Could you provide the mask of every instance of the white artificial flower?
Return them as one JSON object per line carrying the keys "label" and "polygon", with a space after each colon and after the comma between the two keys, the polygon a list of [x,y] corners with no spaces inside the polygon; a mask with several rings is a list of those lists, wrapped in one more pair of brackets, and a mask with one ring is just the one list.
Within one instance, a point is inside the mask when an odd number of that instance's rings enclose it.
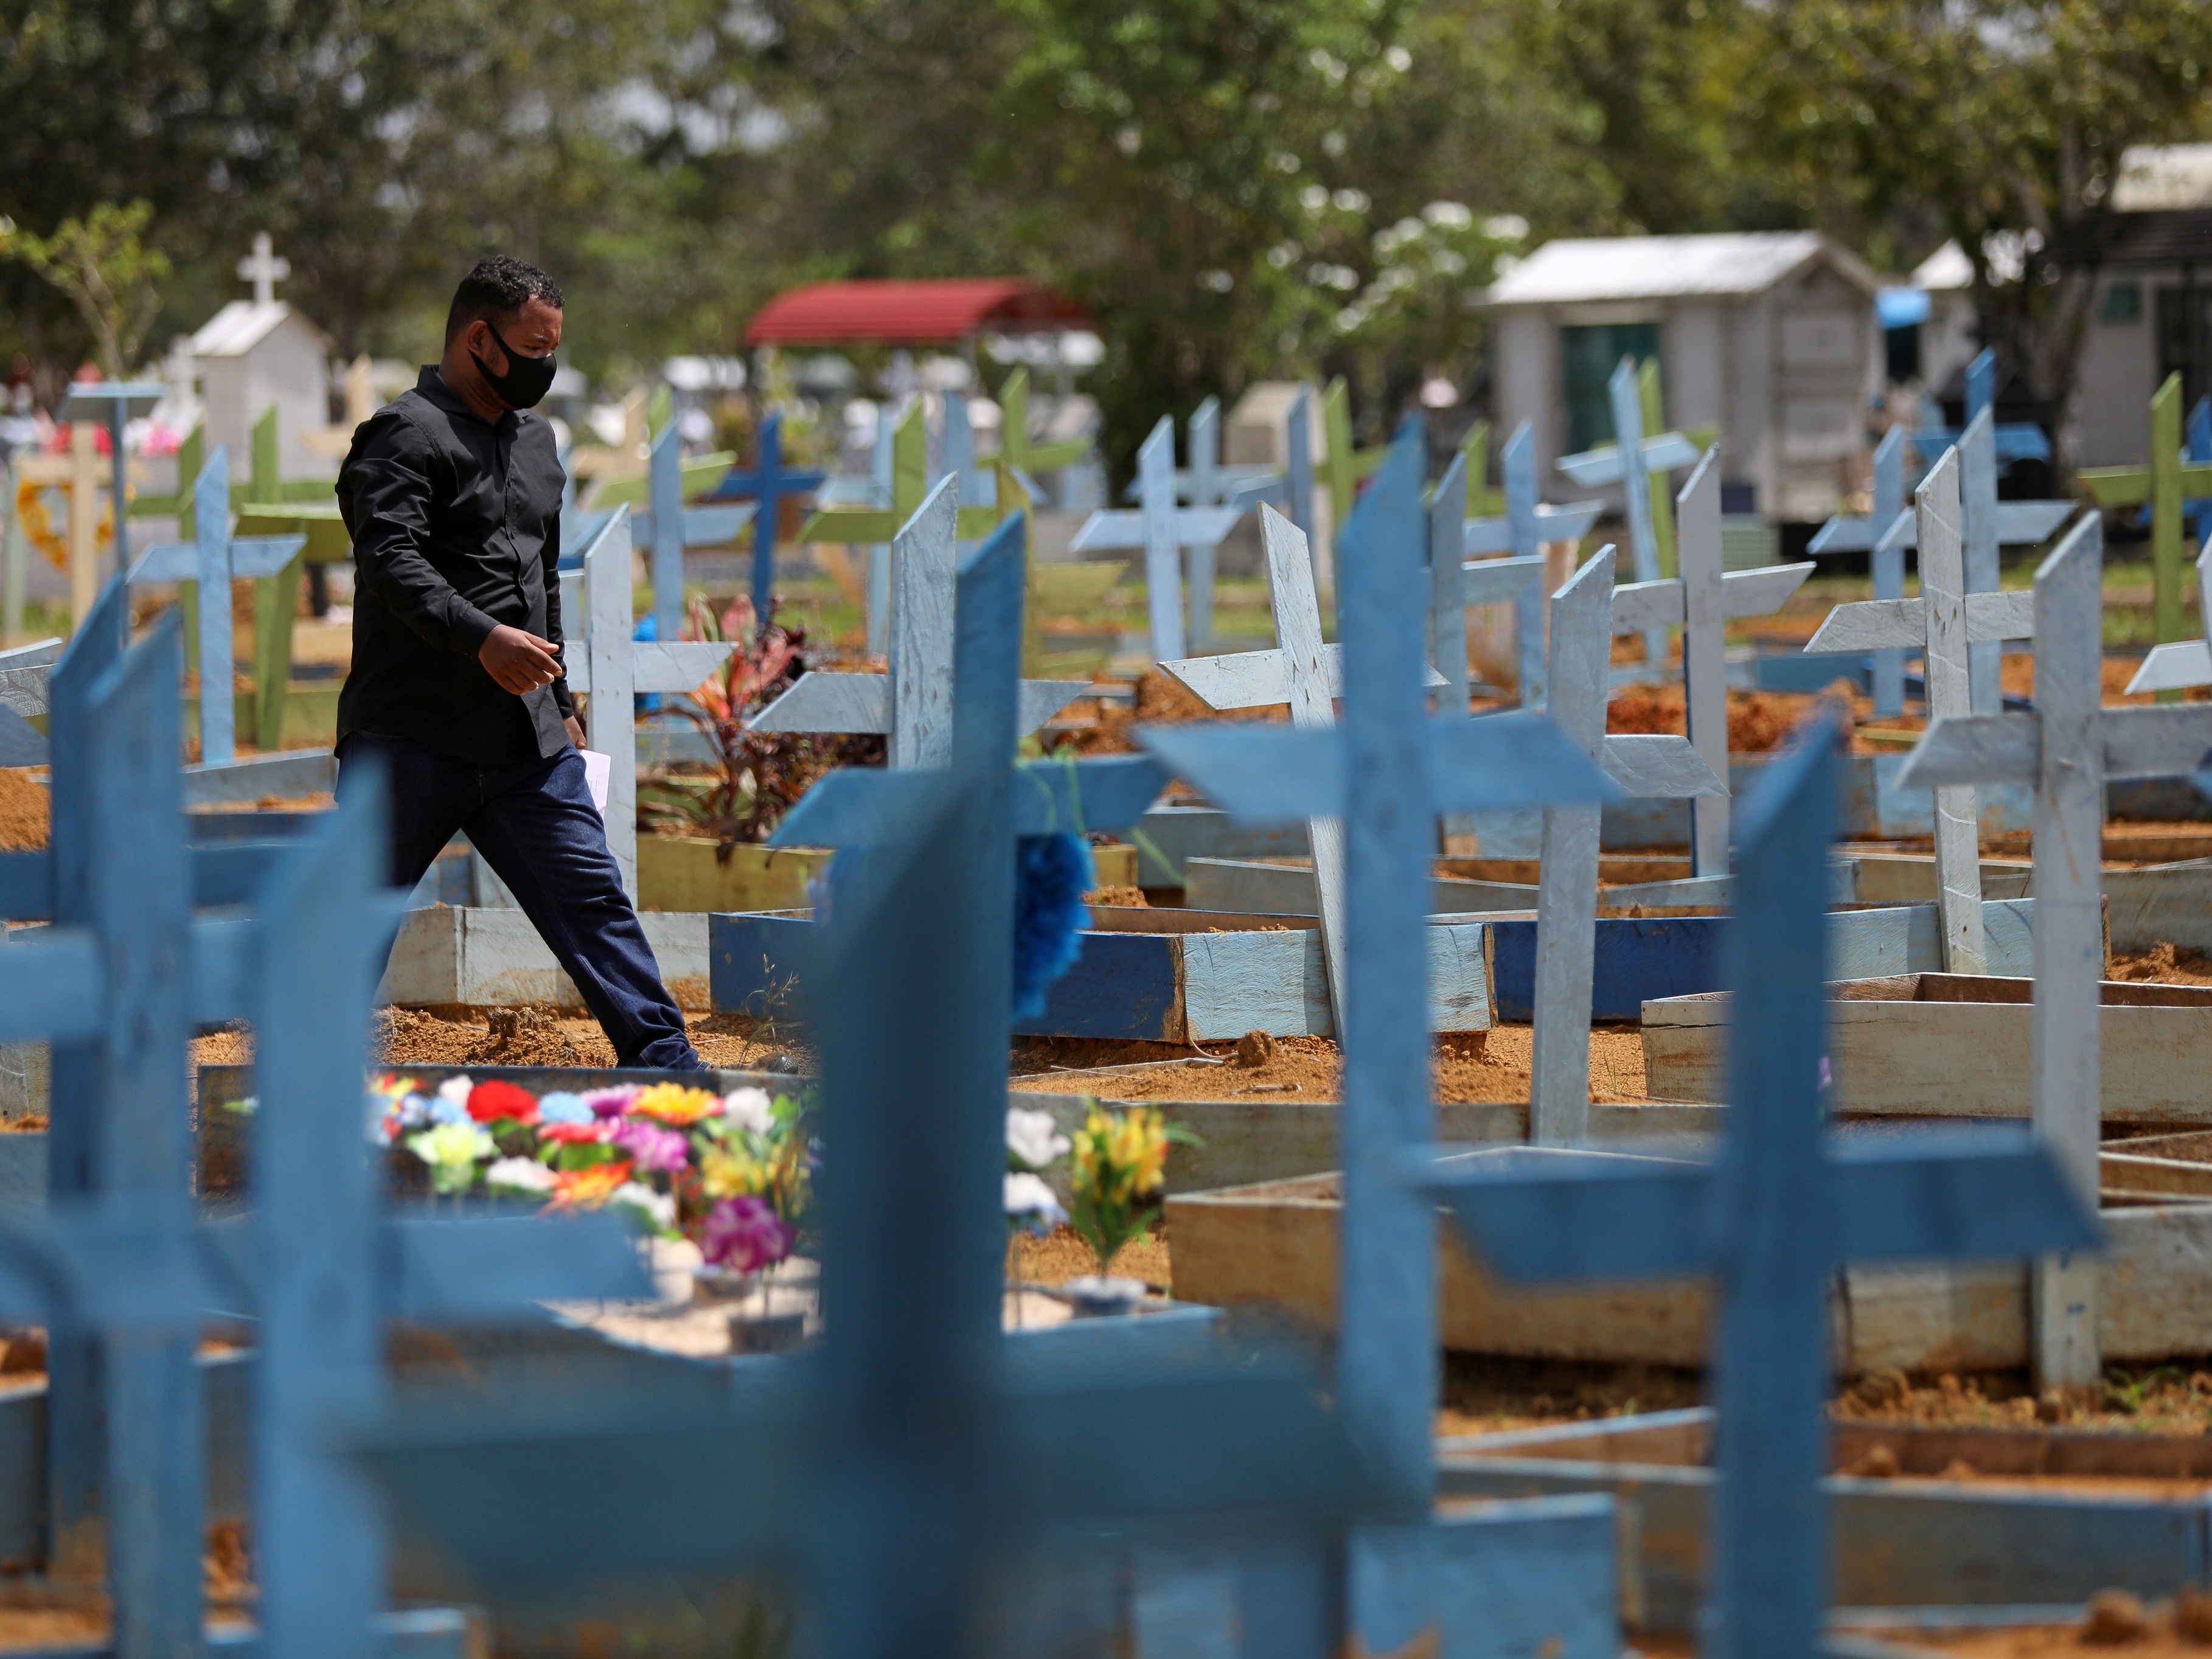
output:
{"label": "white artificial flower", "polygon": [[439,1085],[437,1092],[440,1097],[449,1101],[454,1105],[465,1109],[474,1085],[471,1078],[465,1074],[460,1074],[446,1080]]}
{"label": "white artificial flower", "polygon": [[1006,1135],[1007,1147],[1013,1158],[1033,1171],[1044,1169],[1070,1151],[1071,1141],[1059,1132],[1049,1111],[1011,1108],[1006,1112]]}
{"label": "white artificial flower", "polygon": [[738,1127],[756,1134],[767,1134],[774,1126],[770,1097],[765,1091],[757,1087],[744,1087],[732,1091],[724,1099],[724,1116]]}
{"label": "white artificial flower", "polygon": [[1038,1175],[1010,1171],[1003,1176],[1003,1202],[1006,1216],[1044,1232],[1066,1220],[1066,1215],[1049,1186]]}
{"label": "white artificial flower", "polygon": [[616,1189],[607,1201],[611,1205],[624,1205],[640,1211],[659,1229],[673,1227],[676,1212],[675,1200],[637,1182],[630,1182]]}
{"label": "white artificial flower", "polygon": [[533,1159],[509,1156],[494,1162],[486,1170],[484,1177],[487,1186],[492,1188],[529,1193],[542,1193],[552,1191],[556,1184],[553,1171]]}

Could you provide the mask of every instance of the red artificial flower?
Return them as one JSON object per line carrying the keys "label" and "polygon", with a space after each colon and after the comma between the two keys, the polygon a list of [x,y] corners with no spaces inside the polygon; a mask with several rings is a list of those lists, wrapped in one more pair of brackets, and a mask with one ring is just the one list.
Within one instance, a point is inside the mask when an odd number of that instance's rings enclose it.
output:
{"label": "red artificial flower", "polygon": [[599,1142],[607,1139],[611,1121],[602,1120],[583,1124],[562,1122],[544,1123],[538,1126],[540,1139],[561,1144],[578,1144]]}
{"label": "red artificial flower", "polygon": [[522,1087],[506,1080],[492,1079],[476,1084],[468,1096],[467,1109],[471,1119],[481,1124],[507,1119],[525,1126],[537,1123],[538,1114],[536,1098]]}

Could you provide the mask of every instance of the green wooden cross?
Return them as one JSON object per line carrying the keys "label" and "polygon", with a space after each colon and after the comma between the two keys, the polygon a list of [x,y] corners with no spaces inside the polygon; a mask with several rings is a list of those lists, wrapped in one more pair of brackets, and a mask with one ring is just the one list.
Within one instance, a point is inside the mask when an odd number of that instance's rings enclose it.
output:
{"label": "green wooden cross", "polygon": [[[890,544],[921,506],[928,489],[926,416],[923,403],[918,398],[911,402],[893,433],[891,499],[888,507],[818,507],[805,520],[796,538],[801,543],[836,543],[874,545]],[[1000,509],[991,507],[961,507],[956,529],[959,540],[975,540],[988,533],[1000,520]],[[1001,459],[1018,467],[1020,463],[1002,452]],[[1014,430],[1011,412],[1007,418],[1007,431]],[[1030,451],[1032,461],[1042,452]]]}
{"label": "green wooden cross", "polygon": [[[2181,604],[2183,498],[2212,495],[2212,464],[2183,460],[2181,376],[2170,375],[2151,401],[2151,453],[2148,466],[2085,469],[2077,473],[2080,483],[2100,507],[2151,505],[2154,629],[2157,641],[2162,643],[2190,637]],[[2177,700],[2179,692],[2161,691],[2160,701]]]}
{"label": "green wooden cross", "polygon": [[292,624],[298,608],[300,584],[305,563],[336,563],[351,558],[350,538],[334,496],[334,479],[284,479],[280,474],[278,410],[272,403],[256,422],[251,435],[251,471],[237,498],[241,535],[301,534],[307,539],[301,553],[282,571],[254,580],[254,742],[263,750],[281,747],[284,712],[291,672]]}
{"label": "green wooden cross", "polygon": [[1028,409],[1029,382],[1027,368],[1017,368],[1001,387],[998,399],[1001,410],[1000,456],[1023,477],[1032,495],[1037,494],[1035,481],[1038,474],[1072,465],[1084,459],[1092,448],[1089,440],[1070,440],[1048,444],[1032,443],[1029,435]]}
{"label": "green wooden cross", "polygon": [[1467,499],[1465,518],[1502,517],[1507,513],[1507,498],[1504,491],[1488,486],[1488,457],[1491,428],[1487,420],[1477,419],[1461,444],[1460,452],[1466,459],[1464,474]]}
{"label": "green wooden cross", "polygon": [[132,495],[129,511],[132,517],[173,517],[181,520],[191,514],[192,483],[205,464],[205,435],[204,424],[197,424],[180,443],[177,453],[177,488],[164,495],[141,492]]}
{"label": "green wooden cross", "polygon": [[1350,417],[1347,381],[1340,376],[1330,380],[1323,393],[1322,405],[1327,471],[1331,494],[1332,522],[1339,526],[1346,522],[1356,498],[1358,482],[1373,473],[1389,453],[1387,446],[1362,450],[1354,446]]}

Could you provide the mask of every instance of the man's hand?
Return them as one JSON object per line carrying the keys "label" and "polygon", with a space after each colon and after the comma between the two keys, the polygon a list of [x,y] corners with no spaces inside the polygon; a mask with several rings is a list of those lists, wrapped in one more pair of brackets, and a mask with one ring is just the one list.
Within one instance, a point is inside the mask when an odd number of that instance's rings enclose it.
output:
{"label": "man's hand", "polygon": [[574,715],[569,715],[564,719],[564,728],[574,747],[580,751],[586,747],[586,733],[580,722]]}
{"label": "man's hand", "polygon": [[479,649],[479,660],[502,690],[519,696],[552,683],[562,672],[554,645],[520,629],[503,624],[495,626]]}

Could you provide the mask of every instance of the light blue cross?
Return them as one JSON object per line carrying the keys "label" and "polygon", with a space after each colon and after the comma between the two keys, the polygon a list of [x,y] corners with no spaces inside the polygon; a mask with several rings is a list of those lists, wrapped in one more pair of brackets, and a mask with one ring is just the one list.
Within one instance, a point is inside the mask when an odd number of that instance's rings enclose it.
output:
{"label": "light blue cross", "polygon": [[1138,451],[1138,510],[1102,510],[1092,514],[1074,536],[1071,550],[1081,555],[1096,550],[1144,549],[1152,651],[1155,661],[1179,659],[1188,653],[1184,619],[1182,553],[1191,554],[1188,640],[1201,647],[1211,643],[1212,553],[1243,515],[1244,507],[1176,506],[1173,418],[1163,416]]}
{"label": "light blue cross", "polygon": [[[1437,1383],[1434,1211],[1401,1186],[1402,1160],[1432,1138],[1426,909],[1437,817],[1444,812],[1607,800],[1620,793],[1553,725],[1534,714],[1430,715],[1423,655],[1429,522],[1422,500],[1425,441],[1411,423],[1394,444],[1343,532],[1347,555],[1341,588],[1344,720],[1335,726],[1259,724],[1144,727],[1139,740],[1239,821],[1273,823],[1314,817],[1341,822],[1346,876],[1346,939],[1339,1018],[1345,1058],[1340,1136],[1344,1166],[1337,1399],[1413,1518],[1354,1535],[1347,1610],[1354,1652],[1399,1653],[1431,1630],[1442,1617],[1430,1572],[1436,1534],[1425,1515],[1433,1494],[1432,1414]],[[1262,512],[1263,534],[1271,541],[1297,535],[1277,514]]]}
{"label": "light blue cross", "polygon": [[1461,1234],[1500,1275],[1517,1282],[1586,1282],[1713,1273],[1720,1279],[1712,1562],[1700,1653],[1719,1659],[1811,1659],[1819,1650],[1830,1562],[1826,1505],[1831,1284],[1843,1263],[2016,1256],[2094,1245],[2098,1227],[2044,1151],[2018,1132],[1919,1132],[1825,1146],[1820,1071],[1826,1049],[1826,853],[1837,828],[1838,728],[1815,720],[1792,750],[1769,766],[1741,816],[1735,913],[1725,945],[1732,1000],[1727,1131],[1712,1164],[1541,1150],[1411,1160],[1401,1170],[1413,1194],[1445,1206]]}
{"label": "light blue cross", "polygon": [[[683,499],[681,422],[671,418],[653,442],[649,452],[648,512],[631,517],[633,539],[647,550],[657,636],[663,642],[678,640],[684,621],[684,554],[690,548],[732,544],[758,512],[754,503],[685,506]],[[756,605],[758,625],[765,626],[767,612]]]}
{"label": "light blue cross", "polygon": [[[1557,467],[1580,486],[1622,483],[1629,526],[1632,568],[1637,581],[1651,581],[1660,578],[1657,536],[1646,478],[1649,474],[1668,472],[1696,464],[1699,453],[1687,437],[1674,432],[1645,437],[1635,359],[1625,355],[1607,382],[1608,399],[1616,433],[1616,446],[1561,458]],[[1656,670],[1667,661],[1664,629],[1653,629],[1644,632],[1646,666]],[[1640,459],[1633,471],[1623,458],[1633,454]]]}
{"label": "light blue cross", "polygon": [[[1501,451],[1500,467],[1507,510],[1504,517],[1465,519],[1460,538],[1462,556],[1507,555],[1505,558],[1464,557],[1458,592],[1452,593],[1449,562],[1431,558],[1436,582],[1435,665],[1458,692],[1458,706],[1464,708],[1468,681],[1465,641],[1465,606],[1511,601],[1516,606],[1516,639],[1519,701],[1523,708],[1540,707],[1544,700],[1544,602],[1542,546],[1550,542],[1579,543],[1602,512],[1602,502],[1582,502],[1563,507],[1539,501],[1532,425],[1521,422]],[[1448,548],[1450,536],[1443,527],[1443,502],[1464,501],[1468,483],[1462,454],[1437,487],[1438,514],[1431,546]]]}
{"label": "light blue cross", "polygon": [[197,629],[201,694],[199,713],[202,763],[220,764],[235,759],[231,581],[273,575],[282,571],[306,544],[302,534],[237,538],[232,537],[227,449],[217,445],[193,485],[194,541],[156,544],[127,570],[130,586],[189,582],[197,583]]}

